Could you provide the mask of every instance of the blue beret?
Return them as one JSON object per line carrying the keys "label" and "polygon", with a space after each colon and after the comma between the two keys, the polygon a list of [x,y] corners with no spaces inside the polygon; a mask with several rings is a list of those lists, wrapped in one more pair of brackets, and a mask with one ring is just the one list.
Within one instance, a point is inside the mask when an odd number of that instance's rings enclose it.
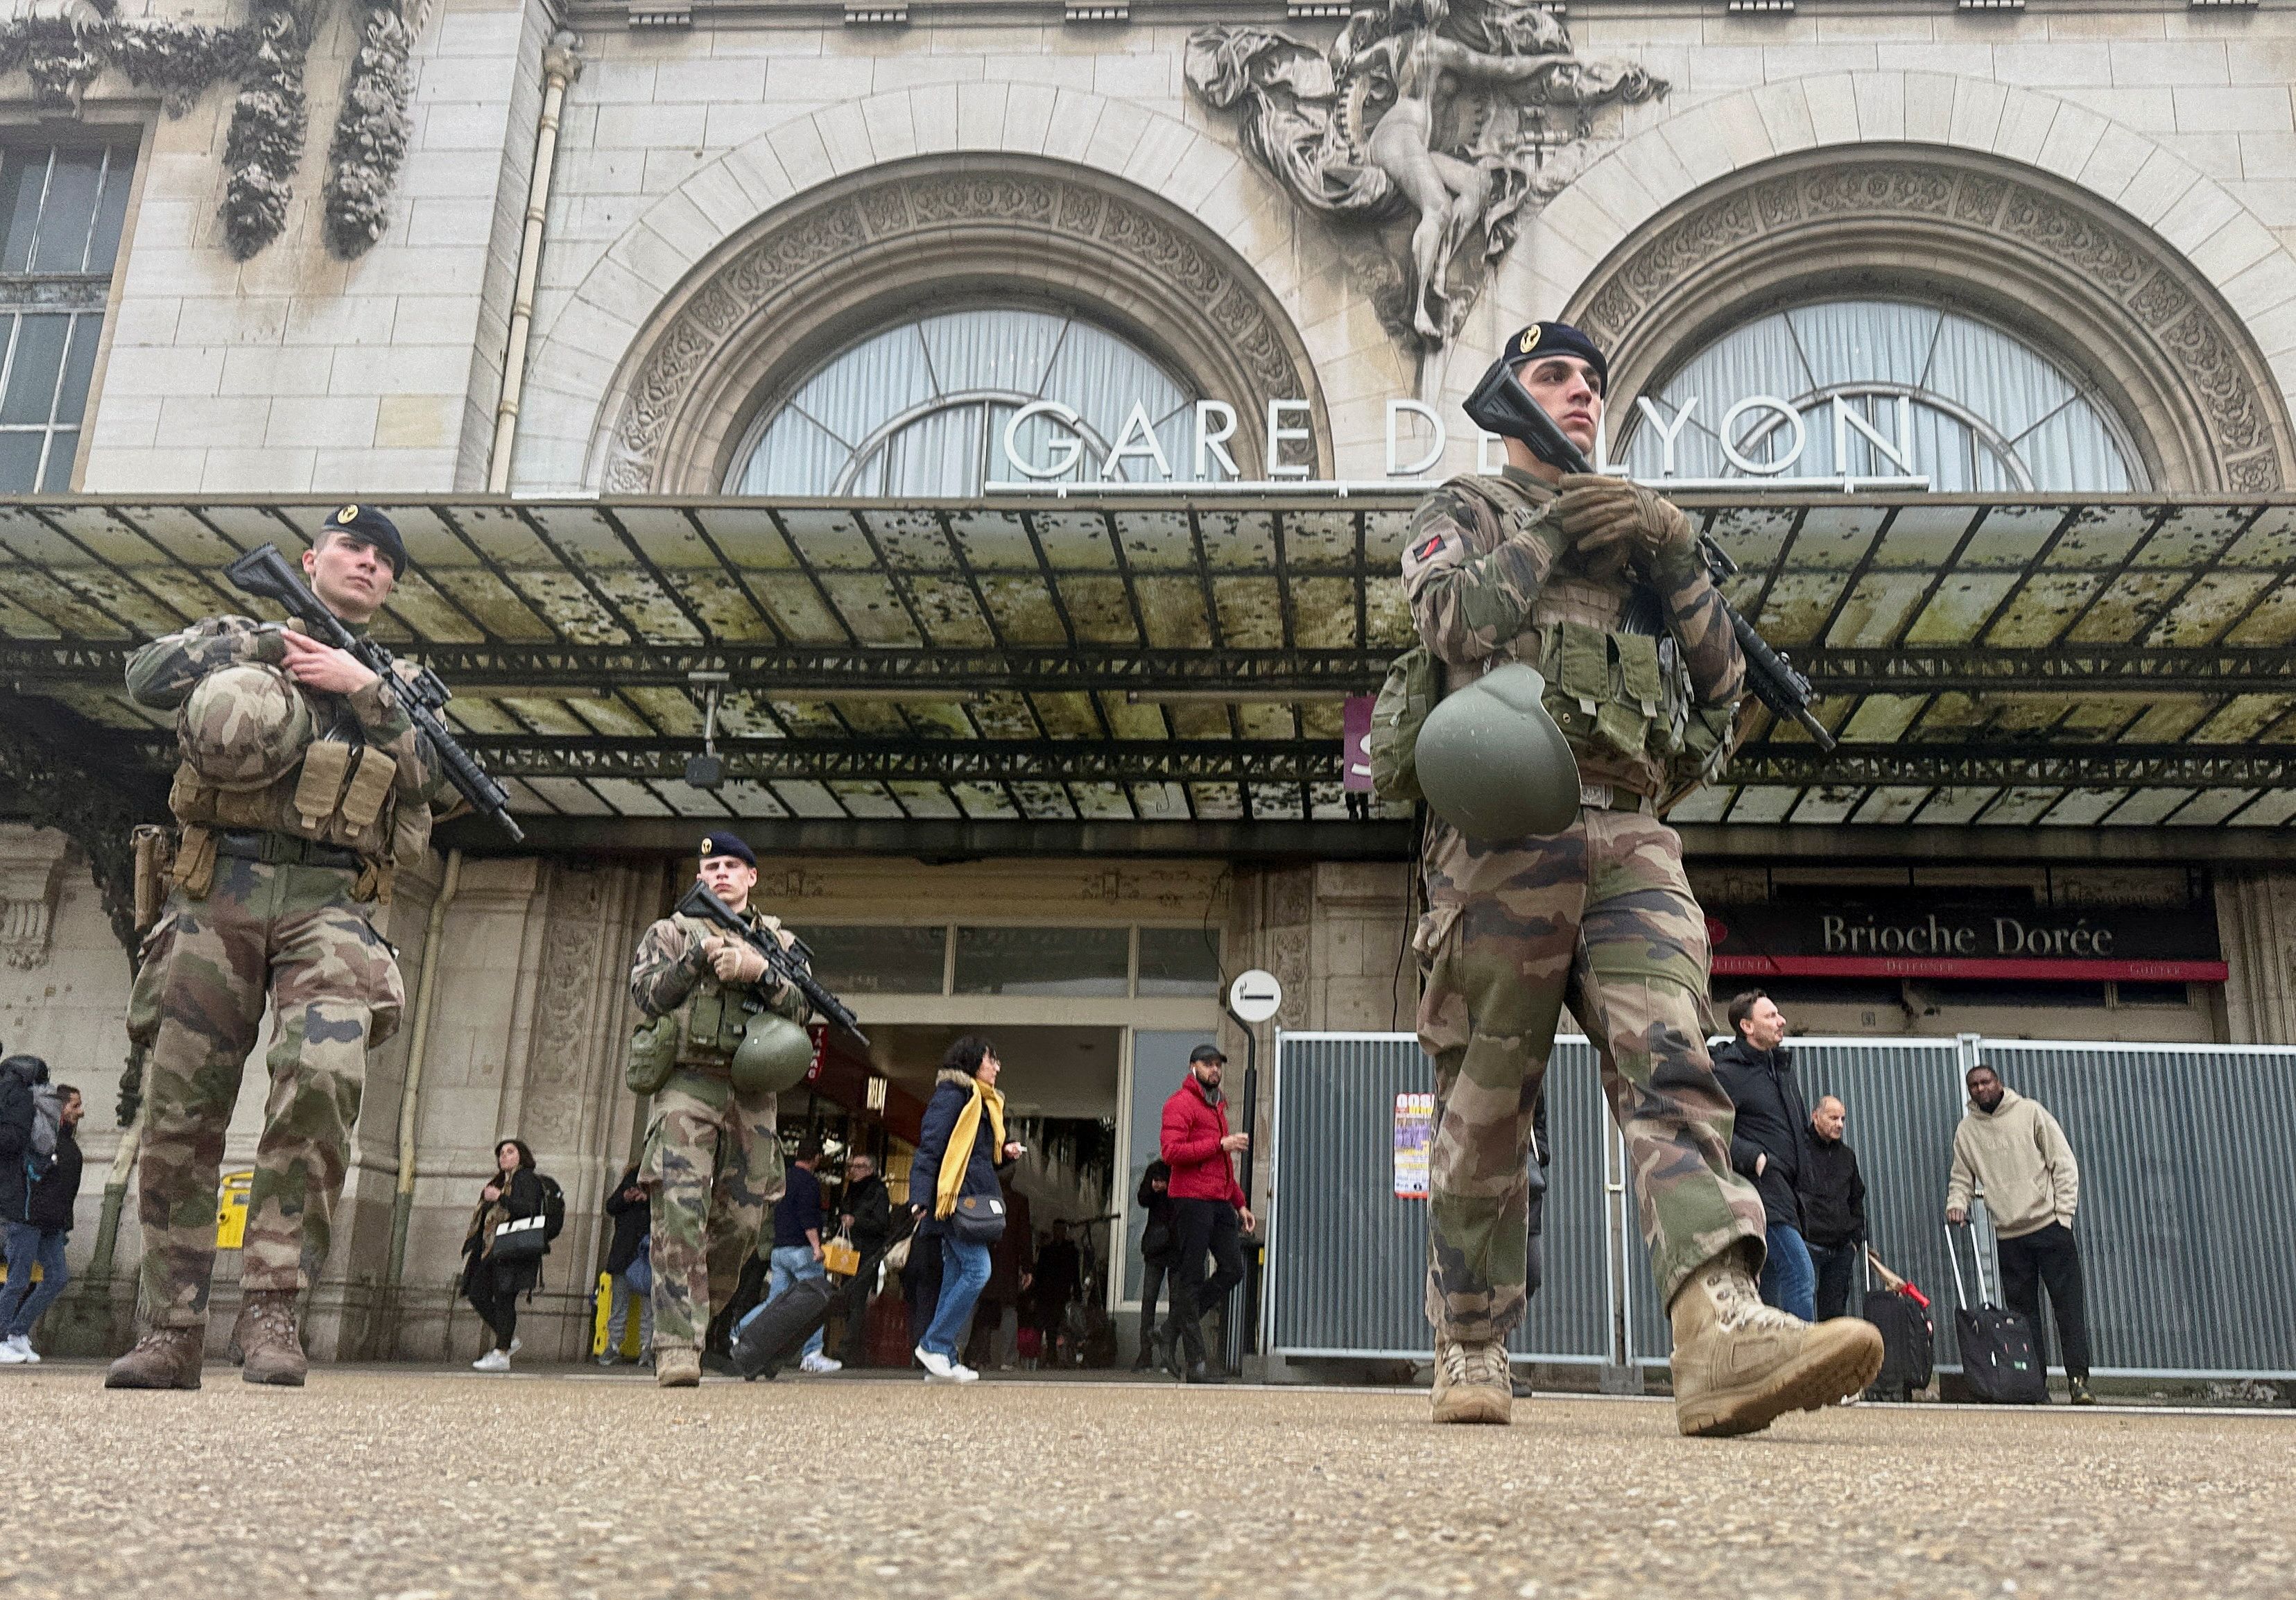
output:
{"label": "blue beret", "polygon": [[757,864],[753,851],[744,841],[731,833],[719,831],[706,834],[701,842],[700,856],[701,859],[728,856],[737,857],[754,869]]}
{"label": "blue beret", "polygon": [[400,532],[390,518],[373,506],[356,503],[344,505],[328,516],[326,529],[348,534],[372,544],[391,565],[395,578],[403,577],[408,556]]}
{"label": "blue beret", "polygon": [[1536,355],[1566,354],[1584,359],[1607,389],[1609,380],[1607,358],[1587,334],[1570,324],[1549,321],[1532,324],[1510,338],[1502,357],[1513,365]]}

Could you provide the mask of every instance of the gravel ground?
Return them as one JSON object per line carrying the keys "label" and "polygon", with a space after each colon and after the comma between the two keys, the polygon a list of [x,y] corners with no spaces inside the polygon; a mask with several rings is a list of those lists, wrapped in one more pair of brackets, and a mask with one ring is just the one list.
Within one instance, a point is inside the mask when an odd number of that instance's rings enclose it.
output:
{"label": "gravel ground", "polygon": [[1432,1429],[1423,1392],[984,1382],[965,1389],[846,1378],[660,1391],[642,1377],[562,1371],[493,1378],[467,1374],[321,1368],[307,1391],[252,1389],[213,1365],[199,1394],[105,1392],[97,1366],[53,1363],[0,1374],[13,1448],[0,1596],[356,1596],[360,1600],[723,1595],[1214,1596],[1310,1600],[1363,1596],[2287,1596],[2296,1592],[2296,1417],[2271,1415],[1862,1407],[1791,1418],[1747,1440],[1681,1440],[1666,1402],[1554,1399],[1518,1404],[1513,1429]]}

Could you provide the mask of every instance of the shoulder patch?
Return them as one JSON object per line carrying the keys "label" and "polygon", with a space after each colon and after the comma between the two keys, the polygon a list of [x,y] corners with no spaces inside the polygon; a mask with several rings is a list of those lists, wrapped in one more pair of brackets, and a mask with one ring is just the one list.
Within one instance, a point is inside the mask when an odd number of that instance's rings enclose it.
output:
{"label": "shoulder patch", "polygon": [[1423,562],[1431,558],[1449,541],[1450,534],[1439,532],[1428,537],[1422,543],[1414,547],[1412,554],[1414,560]]}

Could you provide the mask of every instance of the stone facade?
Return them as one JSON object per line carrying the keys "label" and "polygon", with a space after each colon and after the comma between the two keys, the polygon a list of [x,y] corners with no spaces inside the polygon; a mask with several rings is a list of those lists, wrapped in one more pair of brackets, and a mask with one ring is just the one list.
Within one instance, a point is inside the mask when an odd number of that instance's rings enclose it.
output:
{"label": "stone facade", "polygon": [[[1381,323],[1348,240],[1297,209],[1239,152],[1234,121],[1189,95],[1183,64],[1193,18],[1065,24],[1056,12],[988,23],[924,12],[908,27],[825,27],[813,12],[770,5],[685,28],[639,27],[578,12],[585,67],[569,93],[551,193],[512,484],[523,492],[606,488],[623,410],[686,303],[762,222],[859,173],[937,158],[990,170],[1017,158],[1053,164],[1113,198],[1164,203],[1194,221],[1199,250],[1289,314],[1276,343],[1299,351],[1341,476],[1382,474],[1390,398],[1463,392],[1500,332],[1584,301],[1620,249],[1732,176],[1813,152],[1896,163],[1946,152],[2028,176],[2179,264],[2210,315],[2183,335],[2194,357],[2263,408],[2259,447],[2288,481],[2287,396],[2296,385],[2295,25],[2282,10],[2132,4],[1981,11],[1821,4],[1767,15],[1603,3],[1570,18],[1578,50],[1637,62],[1671,86],[1664,99],[1603,108],[1593,119],[1584,169],[1531,217],[1445,357],[1426,373]],[[544,42],[562,20],[542,5],[436,0],[419,14],[410,145],[381,243],[348,263],[326,253],[316,212],[324,140],[311,138],[283,236],[244,264],[218,249],[219,138],[230,97],[210,91],[179,119],[154,118],[79,484],[91,491],[449,489],[484,482],[531,161]],[[146,103],[106,76],[83,99],[87,121],[144,120]],[[338,83],[352,36],[341,19],[319,30],[310,82]],[[711,488],[715,462],[688,463],[677,489]],[[1336,24],[1299,23],[1294,32],[1322,39]]]}

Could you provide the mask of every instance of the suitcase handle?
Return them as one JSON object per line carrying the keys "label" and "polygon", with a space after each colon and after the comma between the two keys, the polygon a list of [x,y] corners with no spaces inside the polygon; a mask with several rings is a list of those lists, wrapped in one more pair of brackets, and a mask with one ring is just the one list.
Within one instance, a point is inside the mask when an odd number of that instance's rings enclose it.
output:
{"label": "suitcase handle", "polygon": [[[1984,1274],[1981,1248],[1977,1238],[1974,1221],[1975,1209],[1983,1202],[1972,1199],[1970,1217],[1958,1226],[1969,1232],[1972,1272],[1977,1282],[1980,1309],[1993,1304]],[[1956,1243],[1956,1225],[1949,1222],[1945,1225],[1945,1234],[1956,1285],[1957,1308],[1966,1310],[1970,1308],[1962,1277]]]}

